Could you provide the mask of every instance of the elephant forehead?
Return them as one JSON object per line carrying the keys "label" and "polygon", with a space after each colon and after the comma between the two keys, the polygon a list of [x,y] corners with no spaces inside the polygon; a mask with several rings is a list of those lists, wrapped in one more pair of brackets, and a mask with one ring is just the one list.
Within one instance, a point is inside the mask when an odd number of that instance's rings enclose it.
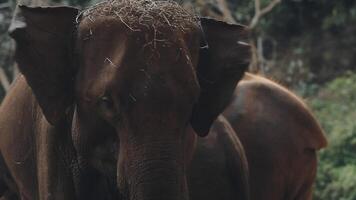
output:
{"label": "elephant forehead", "polygon": [[83,20],[88,20],[94,24],[97,19],[102,17],[117,21],[123,24],[130,30],[135,32],[144,31],[148,29],[159,29],[163,27],[166,29],[170,29],[175,31],[186,32],[193,29],[197,29],[199,27],[199,21],[198,17],[188,12],[175,2],[171,1],[138,0],[112,0],[99,3],[81,12],[79,16]]}
{"label": "elephant forehead", "polygon": [[[164,90],[169,98],[175,95],[177,90],[181,91],[181,96],[196,96],[198,88],[194,67],[196,62],[200,38],[198,18],[184,10],[181,6],[174,2],[168,1],[134,0],[114,0],[103,2],[87,9],[80,14],[78,19],[80,22],[78,30],[79,37],[78,46],[83,59],[81,70],[83,79],[88,80],[95,85],[94,90],[91,86],[87,87],[90,93],[102,93],[108,85],[115,85],[111,87],[127,89],[117,89],[117,91],[129,90],[127,96],[133,96],[136,100],[152,97],[161,97]],[[106,81],[94,81],[102,79]],[[87,80],[85,84],[90,84]]]}
{"label": "elephant forehead", "polygon": [[[184,63],[193,64],[196,56],[196,50],[199,46],[200,28],[198,17],[185,10],[178,4],[172,1],[136,0],[113,0],[100,3],[85,10],[79,15],[80,21],[78,32],[80,43],[85,43],[98,41],[98,43],[104,43],[108,45],[96,45],[99,46],[109,46],[116,48],[116,44],[128,39],[130,44],[128,47],[134,49],[136,56],[142,50],[148,55],[140,58],[147,57],[146,61],[151,59],[154,55],[158,55],[162,58],[168,57],[170,61],[175,61],[182,54],[184,59],[180,62]],[[107,49],[103,51],[111,51]],[[163,62],[163,59],[158,60]]]}

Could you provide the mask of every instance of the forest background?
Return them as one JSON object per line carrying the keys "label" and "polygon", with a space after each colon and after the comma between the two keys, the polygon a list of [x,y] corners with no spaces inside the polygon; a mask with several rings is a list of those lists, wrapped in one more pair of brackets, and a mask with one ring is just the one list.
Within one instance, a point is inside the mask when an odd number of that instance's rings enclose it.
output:
{"label": "forest background", "polygon": [[[356,0],[175,0],[189,8],[194,8],[196,12],[231,22],[237,22],[248,25],[251,30],[251,43],[253,47],[253,56],[250,71],[264,75],[280,83],[304,98],[315,114],[324,129],[329,141],[329,146],[319,154],[319,164],[314,196],[315,200],[356,200],[356,81]],[[18,72],[13,56],[15,47],[7,32],[17,3],[13,0],[0,0],[0,101],[6,93],[11,82]],[[98,2],[100,0],[19,0],[24,5],[70,5],[83,8]]]}

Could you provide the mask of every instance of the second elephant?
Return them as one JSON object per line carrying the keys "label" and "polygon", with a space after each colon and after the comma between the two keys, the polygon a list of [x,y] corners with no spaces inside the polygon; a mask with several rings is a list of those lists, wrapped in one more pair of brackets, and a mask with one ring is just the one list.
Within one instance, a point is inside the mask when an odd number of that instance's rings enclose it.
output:
{"label": "second elephant", "polygon": [[236,87],[235,92],[230,104],[225,111],[224,114],[236,132],[245,149],[250,171],[250,178],[251,200],[308,200],[312,199],[312,191],[317,169],[317,151],[327,145],[327,141],[319,124],[306,105],[301,99],[280,85],[266,78],[259,76],[247,73]]}

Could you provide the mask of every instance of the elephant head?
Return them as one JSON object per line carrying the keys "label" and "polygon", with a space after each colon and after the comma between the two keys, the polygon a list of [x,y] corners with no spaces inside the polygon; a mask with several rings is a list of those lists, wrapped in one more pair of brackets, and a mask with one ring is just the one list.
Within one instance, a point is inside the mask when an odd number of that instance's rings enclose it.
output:
{"label": "elephant head", "polygon": [[[98,190],[102,184],[100,176],[111,177],[112,185],[116,186],[125,199],[156,199],[189,199],[186,180],[186,169],[194,150],[196,135],[203,136],[207,134],[213,122],[228,104],[236,84],[246,70],[250,56],[249,47],[246,43],[246,28],[241,25],[229,24],[211,19],[197,17],[187,12],[177,4],[169,1],[133,0],[114,0],[100,3],[79,13],[77,9],[69,7],[57,7],[35,8],[20,6],[21,15],[13,25],[10,31],[17,44],[16,57],[20,69],[34,93],[46,119],[54,126],[65,121],[71,120],[72,134],[81,173],[79,180],[75,181],[80,199],[95,199],[90,190]],[[110,198],[101,193],[100,199]]]}

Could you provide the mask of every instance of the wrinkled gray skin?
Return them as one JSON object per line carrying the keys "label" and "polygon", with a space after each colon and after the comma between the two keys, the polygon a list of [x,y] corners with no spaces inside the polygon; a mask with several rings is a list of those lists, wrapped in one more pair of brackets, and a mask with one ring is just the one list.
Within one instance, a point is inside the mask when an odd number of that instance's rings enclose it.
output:
{"label": "wrinkled gray skin", "polygon": [[[241,146],[224,119],[219,119],[209,138],[196,141],[197,135],[206,136],[215,120],[227,105],[237,83],[248,65],[249,47],[245,42],[245,28],[240,25],[233,25],[209,19],[201,19],[201,27],[193,24],[181,24],[185,31],[177,30],[168,25],[159,27],[142,26],[137,33],[122,20],[108,16],[100,16],[94,20],[84,15],[78,18],[78,10],[68,7],[46,8],[31,8],[20,6],[22,17],[12,25],[11,34],[17,43],[16,58],[22,74],[16,81],[1,105],[0,112],[0,150],[3,161],[0,185],[5,182],[7,193],[16,193],[23,199],[79,199],[184,200],[189,199],[189,193],[198,200],[207,187],[219,188],[217,194],[227,195],[227,199],[247,199],[248,193],[246,165]],[[207,180],[207,171],[230,174],[214,184],[215,180]],[[192,168],[189,168],[197,143],[198,157],[194,157]],[[148,38],[155,39],[146,50]],[[218,160],[207,161],[210,153]],[[161,37],[171,45],[157,40],[156,36]],[[165,17],[170,20],[175,17],[166,12]],[[199,183],[199,178],[210,182]],[[192,175],[188,177],[188,168]]]}

